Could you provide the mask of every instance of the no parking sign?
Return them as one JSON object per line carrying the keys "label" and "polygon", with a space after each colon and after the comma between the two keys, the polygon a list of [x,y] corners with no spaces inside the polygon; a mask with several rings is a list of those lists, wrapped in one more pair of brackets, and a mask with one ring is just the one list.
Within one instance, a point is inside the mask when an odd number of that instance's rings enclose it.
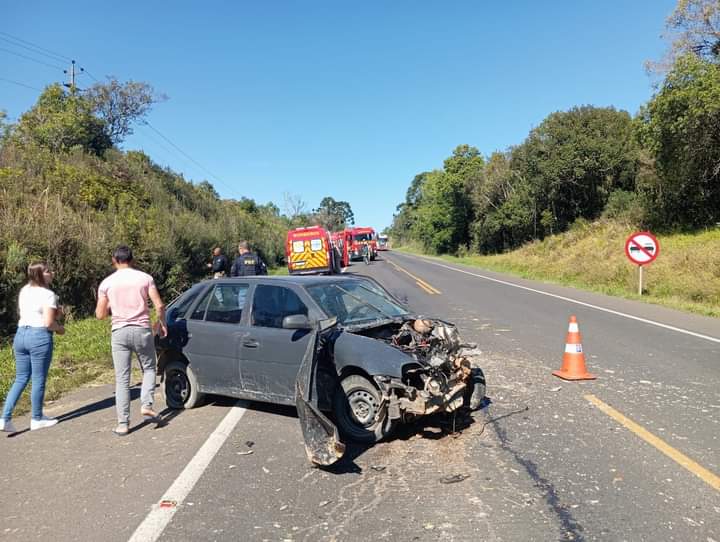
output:
{"label": "no parking sign", "polygon": [[657,258],[660,250],[659,244],[657,238],[649,232],[636,232],[629,236],[625,244],[625,253],[629,260],[639,266],[639,295],[642,295],[643,266],[652,262]]}

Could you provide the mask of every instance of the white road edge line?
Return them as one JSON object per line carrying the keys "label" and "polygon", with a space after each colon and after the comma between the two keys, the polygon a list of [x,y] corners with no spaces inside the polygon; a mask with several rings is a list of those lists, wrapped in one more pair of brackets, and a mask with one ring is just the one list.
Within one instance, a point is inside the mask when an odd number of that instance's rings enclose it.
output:
{"label": "white road edge line", "polygon": [[573,299],[571,298],[525,286],[456,268],[443,264],[418,256],[412,255],[412,256],[434,265],[494,282],[551,297],[626,318],[688,335],[717,343],[720,343],[720,338],[705,335],[640,317]]}
{"label": "white road edge line", "polygon": [[159,501],[174,501],[176,505],[168,507],[160,507],[159,503],[154,504],[152,509],[130,538],[128,542],[154,542],[159,538],[181,504],[188,495],[244,414],[246,410],[244,401],[240,401],[234,405],[166,492]]}

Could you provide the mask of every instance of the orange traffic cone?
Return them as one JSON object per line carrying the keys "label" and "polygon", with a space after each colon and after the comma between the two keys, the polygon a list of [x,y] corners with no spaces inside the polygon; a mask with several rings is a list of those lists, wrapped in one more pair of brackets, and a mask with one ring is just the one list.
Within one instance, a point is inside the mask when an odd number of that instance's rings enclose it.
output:
{"label": "orange traffic cone", "polygon": [[576,317],[573,314],[570,318],[568,332],[566,340],[565,352],[563,356],[562,368],[552,373],[554,375],[566,380],[589,380],[596,379],[596,376],[587,372],[583,350],[581,342],[581,337]]}

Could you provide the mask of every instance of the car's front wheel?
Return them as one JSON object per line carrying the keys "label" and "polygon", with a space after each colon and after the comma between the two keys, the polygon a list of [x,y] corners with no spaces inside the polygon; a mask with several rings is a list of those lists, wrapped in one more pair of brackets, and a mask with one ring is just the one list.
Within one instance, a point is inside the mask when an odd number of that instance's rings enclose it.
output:
{"label": "car's front wheel", "polygon": [[164,370],[164,380],[163,391],[165,400],[168,407],[172,409],[190,409],[199,405],[205,395],[199,391],[197,380],[190,366],[180,361],[174,361],[167,364]]}
{"label": "car's front wheel", "polygon": [[383,403],[378,389],[365,377],[358,375],[350,375],[342,380],[339,387],[334,395],[333,404],[335,415],[340,432],[349,440],[369,444],[374,444],[389,435],[394,427],[394,423],[388,418],[387,404]]}

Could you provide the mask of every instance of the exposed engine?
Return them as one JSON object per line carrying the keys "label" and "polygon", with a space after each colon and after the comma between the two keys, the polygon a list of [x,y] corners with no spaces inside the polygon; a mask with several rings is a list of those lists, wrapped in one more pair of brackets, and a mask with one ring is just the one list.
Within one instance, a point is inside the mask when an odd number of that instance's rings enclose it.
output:
{"label": "exposed engine", "polygon": [[386,327],[382,330],[374,330],[373,336],[387,342],[396,348],[412,356],[417,362],[416,366],[411,364],[404,373],[402,381],[378,382],[389,400],[391,418],[410,415],[424,415],[439,411],[452,412],[463,405],[465,392],[472,375],[471,363],[462,353],[463,348],[473,346],[463,344],[461,340],[456,326],[440,320],[422,319],[406,320],[403,324]]}

